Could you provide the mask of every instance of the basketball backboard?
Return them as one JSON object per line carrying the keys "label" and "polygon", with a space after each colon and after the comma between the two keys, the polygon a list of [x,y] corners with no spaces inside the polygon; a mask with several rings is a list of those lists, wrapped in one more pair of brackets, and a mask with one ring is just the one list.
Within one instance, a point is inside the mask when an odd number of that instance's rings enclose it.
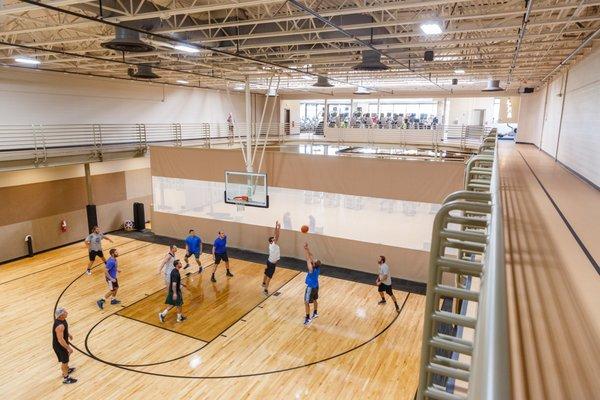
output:
{"label": "basketball backboard", "polygon": [[269,208],[269,203],[267,177],[266,173],[258,173],[227,171],[225,173],[225,188],[224,199],[225,203],[256,207]]}

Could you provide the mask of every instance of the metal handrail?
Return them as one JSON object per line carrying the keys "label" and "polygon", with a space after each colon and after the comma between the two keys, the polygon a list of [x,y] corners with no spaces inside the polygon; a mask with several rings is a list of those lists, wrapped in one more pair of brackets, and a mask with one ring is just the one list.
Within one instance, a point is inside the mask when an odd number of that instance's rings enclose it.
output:
{"label": "metal handrail", "polygon": [[[511,400],[507,301],[502,224],[502,208],[499,187],[497,143],[496,133],[492,130],[484,142],[484,154],[475,156],[467,163],[465,177],[465,190],[448,195],[435,219],[432,236],[418,393],[417,399],[456,400]],[[452,300],[453,305],[465,301],[475,301],[479,303],[476,318],[460,314],[455,306],[453,311],[439,309],[442,297]],[[467,396],[447,392],[445,386],[434,380],[434,376],[465,381],[468,385]],[[459,337],[439,332],[442,325],[474,327],[474,341],[470,342]],[[461,275],[475,276],[481,279],[478,293],[461,284]],[[470,364],[457,361],[451,357],[438,354],[439,350],[470,355]],[[456,276],[455,286],[450,286],[441,281],[445,272]],[[450,249],[459,251],[453,256],[446,251]]]}
{"label": "metal handrail", "polygon": [[299,135],[299,125],[275,123],[247,125],[243,123],[163,123],[143,124],[124,124],[0,125],[0,162],[6,162],[3,166],[38,166],[53,163],[102,161],[106,153],[118,153],[119,157],[145,155],[150,145],[201,146],[209,148],[215,145],[239,146],[245,139],[248,132],[254,133],[254,143],[303,144],[301,143],[342,145],[358,144],[376,146],[382,144],[406,148],[408,146],[427,146],[434,150],[435,159],[443,148],[454,148],[474,150],[483,142],[487,130],[477,126],[476,134],[470,136],[469,132],[461,126],[439,125],[434,129],[371,129],[363,136],[358,129],[346,129],[343,135],[336,137],[330,128],[326,128],[326,135],[307,134]]}
{"label": "metal handrail", "polygon": [[492,212],[490,222],[490,237],[484,261],[484,267],[480,289],[481,295],[479,302],[478,317],[472,362],[473,375],[469,387],[468,400],[511,400],[511,390],[508,323],[507,288],[504,255],[504,238],[502,221],[503,217],[498,169],[498,155],[496,150],[494,157],[494,165],[491,182]]}

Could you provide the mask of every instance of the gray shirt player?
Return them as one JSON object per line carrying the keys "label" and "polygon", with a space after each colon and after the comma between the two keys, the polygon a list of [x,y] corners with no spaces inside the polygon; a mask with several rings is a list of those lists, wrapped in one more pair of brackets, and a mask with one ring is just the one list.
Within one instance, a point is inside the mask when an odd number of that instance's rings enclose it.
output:
{"label": "gray shirt player", "polygon": [[89,250],[92,251],[102,251],[102,244],[101,244],[103,237],[104,239],[104,234],[100,233],[94,233],[96,232],[92,233],[86,238],[86,242],[90,242],[90,246]]}

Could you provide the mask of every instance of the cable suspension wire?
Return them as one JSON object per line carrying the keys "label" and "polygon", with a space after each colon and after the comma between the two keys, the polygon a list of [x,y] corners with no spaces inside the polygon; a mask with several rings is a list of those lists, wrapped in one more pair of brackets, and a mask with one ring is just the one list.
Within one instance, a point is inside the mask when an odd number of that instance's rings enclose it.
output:
{"label": "cable suspension wire", "polygon": [[[277,102],[277,91],[279,87],[280,81],[280,76],[278,76],[278,78],[275,90],[276,90],[276,95],[274,96],[274,100],[271,111],[269,119],[269,123],[267,127],[267,130],[261,153],[261,156],[257,172],[260,172],[262,165],[267,143],[269,136],[271,128],[273,115]],[[281,126],[279,126],[279,129],[281,129]],[[284,129],[286,128],[284,125]]]}
{"label": "cable suspension wire", "polygon": [[[121,24],[117,22],[113,22],[98,16],[92,16],[39,2],[39,0],[19,0],[20,2],[48,9],[60,13],[62,13],[91,21],[107,25],[126,29],[146,35],[151,37],[158,38],[171,42],[182,44],[189,47],[210,51],[215,53],[264,65],[305,75],[317,77],[321,76],[320,74],[268,61],[261,60],[250,56],[244,55],[238,52],[231,52],[203,44],[190,43],[184,40],[174,37],[152,32],[147,30]],[[330,80],[338,83],[347,84],[346,81],[331,78]],[[389,91],[378,89],[373,90],[384,93],[391,93]],[[224,79],[223,77],[217,76],[211,76],[214,78]]]}
{"label": "cable suspension wire", "polygon": [[513,72],[516,67],[517,60],[521,45],[523,41],[526,31],[533,2],[533,0],[527,0],[526,3],[527,3],[525,13],[523,17],[522,24],[519,29],[519,33],[513,56],[506,83],[507,87],[510,84]]}

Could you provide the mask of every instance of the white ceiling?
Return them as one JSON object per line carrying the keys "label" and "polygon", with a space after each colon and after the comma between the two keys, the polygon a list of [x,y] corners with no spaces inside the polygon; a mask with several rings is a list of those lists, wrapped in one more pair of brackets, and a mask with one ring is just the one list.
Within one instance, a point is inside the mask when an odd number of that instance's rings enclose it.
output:
{"label": "white ceiling", "polygon": [[[3,0],[0,4],[0,43],[0,64],[15,65],[15,56],[34,58],[43,62],[36,68],[113,77],[127,78],[127,63],[153,63],[161,68],[154,71],[162,77],[157,82],[177,84],[176,80],[184,80],[195,86],[234,89],[248,76],[253,90],[263,90],[279,81],[279,92],[296,93],[311,90],[317,74],[330,76],[335,92],[351,92],[359,85],[387,93],[406,90],[441,91],[452,89],[456,92],[480,90],[490,78],[501,80],[501,85],[511,89],[538,84],[600,27],[600,0],[530,0],[531,4],[524,1],[390,0],[336,0],[304,1],[300,2],[352,35],[348,37],[287,1],[267,0],[102,0],[105,21],[122,24],[218,50],[189,54],[164,46],[165,38],[145,36],[144,40],[161,46],[151,53],[117,53],[99,46],[113,37],[113,26],[15,0]],[[353,71],[351,67],[359,62],[365,41],[392,58],[381,57],[390,70],[378,73]],[[44,0],[46,4],[80,14],[99,16],[98,1]],[[419,27],[432,20],[443,28],[440,35],[426,35]],[[423,52],[428,49],[435,51],[434,62],[423,62]],[[451,78],[459,78],[459,85],[451,86]],[[461,76],[454,73],[458,68],[466,71]],[[529,5],[529,18],[525,19]]]}

